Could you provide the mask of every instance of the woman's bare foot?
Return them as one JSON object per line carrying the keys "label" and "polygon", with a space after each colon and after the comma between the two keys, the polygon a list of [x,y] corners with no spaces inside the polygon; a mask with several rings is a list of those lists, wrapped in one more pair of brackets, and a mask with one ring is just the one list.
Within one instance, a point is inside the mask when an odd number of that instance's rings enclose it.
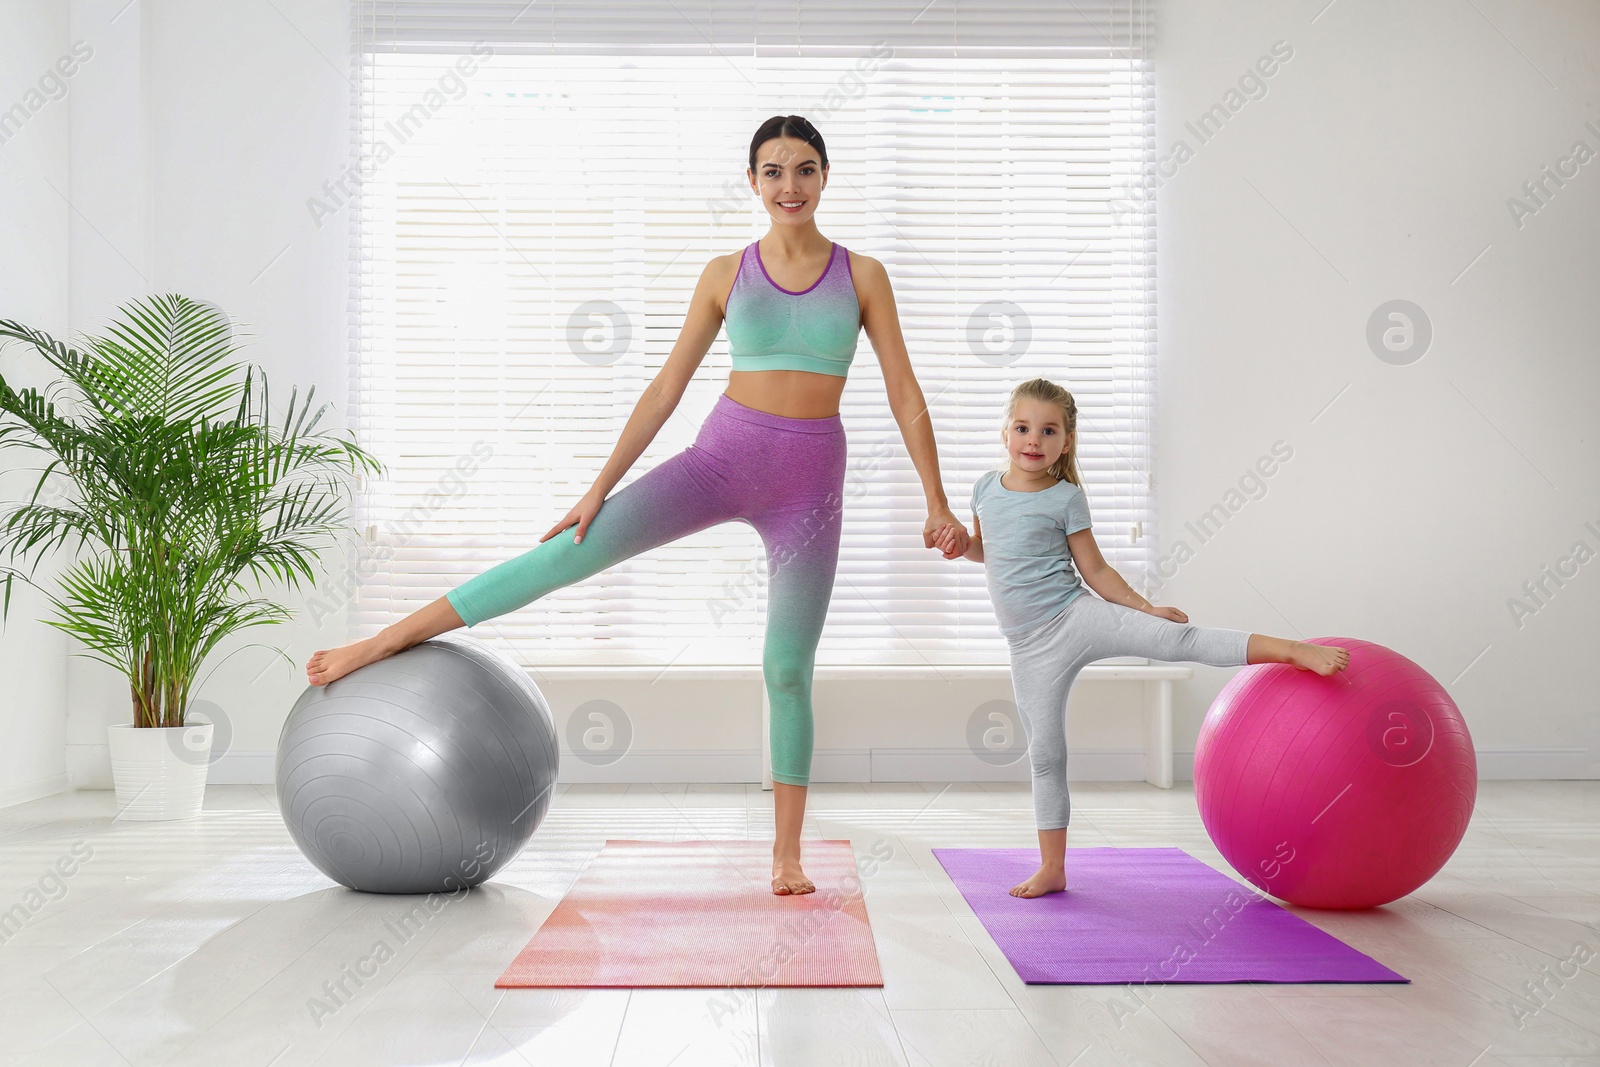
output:
{"label": "woman's bare foot", "polygon": [[1349,651],[1340,646],[1326,646],[1301,642],[1293,642],[1289,662],[1300,669],[1313,671],[1323,676],[1328,676],[1345,669],[1349,661]]}
{"label": "woman's bare foot", "polygon": [[317,650],[306,664],[308,682],[317,686],[325,685],[342,677],[361,667],[440,635],[467,625],[446,595],[442,596],[369,638],[350,643],[331,650]]}
{"label": "woman's bare foot", "polygon": [[1031,877],[1015,886],[1009,891],[1012,896],[1029,898],[1066,890],[1067,884],[1064,868],[1041,866]]}
{"label": "woman's bare foot", "polygon": [[802,895],[815,891],[815,885],[805,876],[798,860],[780,860],[775,858],[773,866],[772,883],[773,893],[777,895]]}
{"label": "woman's bare foot", "polygon": [[378,635],[329,650],[319,650],[312,655],[306,666],[307,678],[311,685],[318,686],[325,685],[361,667],[393,654],[395,650]]}

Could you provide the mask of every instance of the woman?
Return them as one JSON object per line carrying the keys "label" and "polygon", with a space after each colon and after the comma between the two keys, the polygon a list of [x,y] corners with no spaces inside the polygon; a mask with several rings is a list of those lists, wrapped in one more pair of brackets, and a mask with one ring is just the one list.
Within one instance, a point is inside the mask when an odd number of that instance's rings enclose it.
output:
{"label": "woman", "polygon": [[[838,555],[846,448],[838,401],[863,326],[880,363],[890,405],[924,487],[929,511],[922,534],[925,548],[942,526],[955,531],[944,553],[950,559],[967,551],[967,532],[950,510],[939,474],[933,431],[901,335],[890,283],[881,262],[849,252],[820,235],[814,219],[830,166],[821,134],[801,116],[775,116],[761,125],[750,143],[748,179],[772,219],[769,233],[740,252],[714,258],[700,276],[678,343],[637,404],[594,487],[529,552],[500,564],[368,639],[312,655],[306,669],[311,685],[324,685],[364,665],[447,631],[493,618],[637,554],[724,521],[746,521],[760,533],[768,556],[769,594],[762,667],[770,705],[776,836],[773,855],[772,892],[797,895],[814,891],[801,866],[800,838],[812,752],[811,685],[815,651],[830,599]],[[691,446],[607,497],[670,416],[724,321],[734,364],[725,390]]]}

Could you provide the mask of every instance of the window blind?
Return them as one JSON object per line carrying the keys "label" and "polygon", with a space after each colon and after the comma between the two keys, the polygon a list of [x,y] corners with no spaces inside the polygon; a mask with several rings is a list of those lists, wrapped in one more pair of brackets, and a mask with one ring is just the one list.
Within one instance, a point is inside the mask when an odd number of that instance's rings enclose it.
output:
{"label": "window blind", "polygon": [[[353,178],[316,210],[345,214],[352,236],[352,427],[389,469],[358,487],[352,627],[370,633],[535,544],[593,483],[639,397],[674,345],[698,276],[708,260],[761,238],[770,221],[744,178],[749,137],[771,114],[807,115],[826,139],[831,169],[816,215],[823,235],[886,264],[910,358],[930,407],[946,494],[964,522],[975,478],[1006,461],[999,430],[1012,386],[1037,375],[1063,383],[1079,402],[1079,461],[1097,539],[1107,559],[1140,589],[1153,567],[1150,416],[1154,344],[1154,218],[1149,200],[1133,194],[1154,148],[1148,3],[457,4],[398,1],[354,6]],[[877,362],[864,332],[840,406],[850,450],[839,567],[818,663],[979,664],[1006,662],[980,566],[922,548],[923,492],[889,407]],[[759,663],[766,602],[764,550],[752,527],[736,521],[660,547],[473,629],[542,664]],[[730,359],[719,334],[676,411],[618,488],[688,445],[726,382]]]}

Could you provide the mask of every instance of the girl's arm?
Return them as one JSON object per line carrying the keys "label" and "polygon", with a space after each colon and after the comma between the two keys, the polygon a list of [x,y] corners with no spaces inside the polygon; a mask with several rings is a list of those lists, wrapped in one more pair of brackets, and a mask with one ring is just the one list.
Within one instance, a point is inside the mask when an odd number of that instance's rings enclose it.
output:
{"label": "girl's arm", "polygon": [[976,514],[972,517],[974,526],[969,546],[964,555],[969,560],[982,564],[984,559],[981,529],[981,524]]}
{"label": "girl's arm", "polygon": [[1121,575],[1105,561],[1092,534],[1090,527],[1068,535],[1067,540],[1074,564],[1084,584],[1106,601],[1148,612],[1153,605],[1131,587]]}
{"label": "girl's arm", "polygon": [[654,438],[675,409],[691,379],[720,330],[723,321],[717,295],[731,280],[730,260],[739,257],[719,256],[710,261],[701,274],[678,339],[660,371],[643,391],[600,474],[584,497],[541,538],[541,542],[576,524],[574,543],[579,542],[604,500]]}
{"label": "girl's arm", "polygon": [[936,445],[924,397],[911,366],[899,323],[891,285],[883,264],[871,257],[851,253],[850,264],[857,288],[863,326],[880,364],[888,401],[924,489],[928,512],[923,532],[925,547],[935,547],[935,535],[939,527],[947,524],[954,527],[958,555],[969,547],[969,533],[950,510],[940,475]]}

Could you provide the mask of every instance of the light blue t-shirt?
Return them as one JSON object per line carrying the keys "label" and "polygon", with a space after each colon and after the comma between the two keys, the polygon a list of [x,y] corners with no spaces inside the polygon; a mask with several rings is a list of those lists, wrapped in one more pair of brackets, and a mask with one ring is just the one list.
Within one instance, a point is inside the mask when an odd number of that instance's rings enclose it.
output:
{"label": "light blue t-shirt", "polygon": [[1087,592],[1073,564],[1066,536],[1092,526],[1083,489],[1065,479],[1046,489],[1030,492],[1010,490],[1002,485],[999,471],[988,471],[975,482],[970,503],[981,529],[987,586],[1001,631],[1006,637],[1025,633],[1052,619],[1076,597]]}

